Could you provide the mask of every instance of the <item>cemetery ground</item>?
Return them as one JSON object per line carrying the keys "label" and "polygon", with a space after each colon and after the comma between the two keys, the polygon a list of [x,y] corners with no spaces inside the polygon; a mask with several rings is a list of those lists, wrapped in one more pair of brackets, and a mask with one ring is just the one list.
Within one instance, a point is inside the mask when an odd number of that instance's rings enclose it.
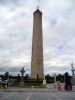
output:
{"label": "cemetery ground", "polygon": [[[64,84],[63,82],[65,81],[61,82],[62,84],[62,89],[60,90],[58,90],[57,86],[53,85],[55,84],[53,79],[51,80],[48,79],[47,82],[47,86],[43,88],[41,85],[42,85],[43,81],[43,79],[35,79],[37,80],[33,79],[26,79],[28,80],[24,80],[25,86],[21,87],[19,86],[20,80],[14,80],[16,81],[12,84],[13,85],[4,89],[1,88],[0,91],[0,100],[75,100],[75,86],[72,87],[72,90],[65,90],[64,88]],[[33,86],[35,87],[32,87]]]}
{"label": "cemetery ground", "polygon": [[[19,87],[19,82],[17,81],[16,80],[12,86],[7,88],[8,89],[0,89],[0,100],[75,100],[75,88],[73,85],[72,90],[67,91],[67,90],[64,89],[64,85],[62,85],[62,90],[58,90],[58,88],[53,85],[53,81],[51,80],[50,79],[50,84],[47,84],[47,87],[44,87],[44,88],[40,86],[42,84],[42,80],[36,81],[38,80],[27,80],[29,81],[25,81],[25,86],[21,87]],[[35,86],[33,87],[30,86]],[[51,83],[52,81],[52,85]]]}
{"label": "cemetery ground", "polygon": [[[31,87],[32,86],[37,87],[41,87],[42,83],[43,83],[43,79],[38,79],[40,80],[34,79],[27,79],[29,80],[24,80],[25,86],[26,87]],[[12,85],[12,87],[19,87],[19,85],[20,81],[16,80]],[[50,81],[46,83],[54,83],[54,80],[48,80]]]}
{"label": "cemetery ground", "polygon": [[75,87],[73,87],[72,91],[63,90],[65,89],[62,87],[62,90],[58,90],[57,87],[42,88],[23,88],[19,87],[21,88],[17,87],[19,88],[15,87],[9,87],[6,89],[0,89],[0,100],[75,100]]}

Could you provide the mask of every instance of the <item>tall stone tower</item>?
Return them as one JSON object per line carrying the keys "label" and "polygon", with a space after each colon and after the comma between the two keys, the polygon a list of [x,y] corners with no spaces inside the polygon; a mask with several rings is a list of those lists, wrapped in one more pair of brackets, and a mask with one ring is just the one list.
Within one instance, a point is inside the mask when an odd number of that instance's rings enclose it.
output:
{"label": "tall stone tower", "polygon": [[34,17],[33,22],[33,32],[32,45],[32,53],[31,66],[31,78],[37,78],[37,76],[38,74],[39,78],[43,78],[44,77],[43,74],[43,45],[42,32],[42,13],[39,9],[38,7],[37,10],[33,13]]}

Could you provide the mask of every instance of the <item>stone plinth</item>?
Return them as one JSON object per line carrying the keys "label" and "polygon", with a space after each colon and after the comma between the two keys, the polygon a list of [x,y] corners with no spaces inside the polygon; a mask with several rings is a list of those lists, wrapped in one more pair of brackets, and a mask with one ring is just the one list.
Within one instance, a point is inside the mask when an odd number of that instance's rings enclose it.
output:
{"label": "stone plinth", "polygon": [[25,83],[24,82],[20,82],[19,85],[20,86],[25,86]]}
{"label": "stone plinth", "polygon": [[44,77],[44,79],[42,85],[42,86],[46,86],[47,84],[45,79],[45,75]]}

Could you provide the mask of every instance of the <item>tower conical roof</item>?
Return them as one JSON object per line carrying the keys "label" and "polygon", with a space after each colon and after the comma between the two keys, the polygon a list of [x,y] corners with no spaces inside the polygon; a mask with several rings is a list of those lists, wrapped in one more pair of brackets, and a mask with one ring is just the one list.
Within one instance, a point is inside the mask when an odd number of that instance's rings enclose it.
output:
{"label": "tower conical roof", "polygon": [[40,12],[42,15],[42,13],[39,9],[39,7],[37,7],[36,11],[32,14],[34,14],[38,12]]}

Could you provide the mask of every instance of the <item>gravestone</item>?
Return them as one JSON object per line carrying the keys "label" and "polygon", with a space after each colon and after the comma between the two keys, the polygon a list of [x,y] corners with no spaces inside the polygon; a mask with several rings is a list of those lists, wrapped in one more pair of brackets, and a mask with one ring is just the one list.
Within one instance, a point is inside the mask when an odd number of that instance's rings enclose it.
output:
{"label": "gravestone", "polygon": [[23,76],[25,72],[23,66],[21,72],[20,70],[21,74],[21,83],[20,81],[19,86],[25,86],[25,83],[23,81]]}
{"label": "gravestone", "polygon": [[72,76],[74,76],[74,72],[75,70],[72,62],[71,65],[72,68],[71,70],[72,72]]}
{"label": "gravestone", "polygon": [[57,87],[56,78],[56,73],[54,73],[54,87]]}
{"label": "gravestone", "polygon": [[75,86],[75,76],[74,72],[75,70],[72,62],[71,64],[72,70],[71,68],[72,74],[72,79],[70,80],[73,86],[74,84]]}
{"label": "gravestone", "polygon": [[56,84],[56,73],[54,73],[54,81]]}
{"label": "gravestone", "polygon": [[47,85],[46,82],[45,77],[44,75],[44,79],[42,85],[42,86],[46,86]]}

